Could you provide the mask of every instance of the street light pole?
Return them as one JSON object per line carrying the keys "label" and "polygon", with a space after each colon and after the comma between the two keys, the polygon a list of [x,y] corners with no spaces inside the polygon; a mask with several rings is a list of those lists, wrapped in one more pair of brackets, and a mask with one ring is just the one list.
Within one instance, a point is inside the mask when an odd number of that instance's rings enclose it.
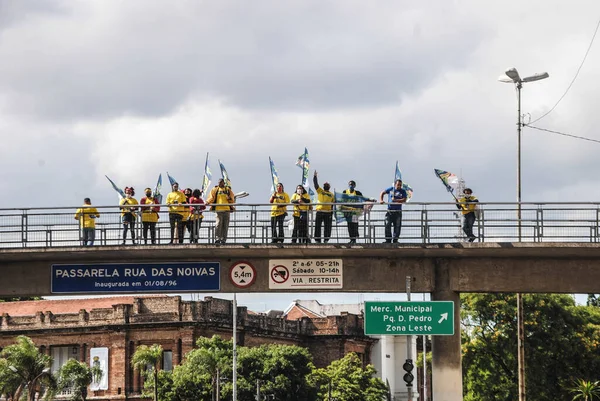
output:
{"label": "street light pole", "polygon": [[[540,73],[521,79],[521,78],[516,68],[510,68],[505,73],[506,76],[500,76],[499,81],[507,83],[514,83],[517,90],[517,164],[517,209],[518,231],[518,239],[520,243],[522,239],[522,214],[521,203],[522,199],[521,186],[521,137],[523,125],[521,111],[521,94],[522,84],[526,82],[531,82],[544,79],[550,77],[547,72]],[[517,312],[518,334],[517,352],[518,368],[518,396],[519,401],[526,401],[525,361],[524,340],[524,323],[523,319],[524,313],[522,296],[521,292],[516,294]]]}
{"label": "street light pole", "polygon": [[521,135],[522,127],[521,104],[521,94],[522,82],[519,80],[516,84],[518,101],[517,100],[518,105],[517,109],[518,113],[517,126],[518,139],[517,150],[517,209],[518,231],[518,239],[521,243],[522,235],[522,225],[521,202],[522,201],[521,194]]}

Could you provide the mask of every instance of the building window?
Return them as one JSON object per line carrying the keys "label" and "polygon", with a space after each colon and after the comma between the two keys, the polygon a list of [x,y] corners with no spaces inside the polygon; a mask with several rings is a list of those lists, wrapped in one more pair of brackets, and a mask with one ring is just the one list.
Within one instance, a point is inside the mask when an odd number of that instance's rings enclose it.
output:
{"label": "building window", "polygon": [[172,351],[168,350],[163,352],[163,362],[162,364],[163,368],[161,368],[165,371],[171,371],[173,370]]}
{"label": "building window", "polygon": [[69,345],[67,346],[51,346],[50,353],[53,360],[51,373],[55,374],[69,359],[79,360],[79,345]]}

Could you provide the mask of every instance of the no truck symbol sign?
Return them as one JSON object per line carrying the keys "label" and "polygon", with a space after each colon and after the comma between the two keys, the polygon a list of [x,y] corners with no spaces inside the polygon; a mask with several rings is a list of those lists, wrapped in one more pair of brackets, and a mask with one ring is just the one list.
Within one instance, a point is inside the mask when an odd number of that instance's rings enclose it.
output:
{"label": "no truck symbol sign", "polygon": [[286,266],[281,265],[277,265],[272,268],[270,273],[272,280],[276,283],[281,284],[287,281],[289,277],[289,271]]}

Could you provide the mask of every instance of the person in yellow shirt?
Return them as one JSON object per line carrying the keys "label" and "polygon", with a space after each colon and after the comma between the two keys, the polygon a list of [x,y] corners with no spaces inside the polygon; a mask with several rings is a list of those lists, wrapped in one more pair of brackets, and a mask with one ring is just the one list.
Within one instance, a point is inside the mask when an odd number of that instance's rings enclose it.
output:
{"label": "person in yellow shirt", "polygon": [[132,244],[136,244],[135,226],[137,206],[136,208],[135,205],[138,205],[138,201],[133,197],[135,194],[133,187],[126,187],[124,190],[126,197],[121,199],[120,203],[122,222],[123,224],[122,245],[126,244],[127,231],[130,230],[131,234]]}
{"label": "person in yellow shirt", "polygon": [[186,203],[186,198],[183,192],[179,191],[179,184],[175,182],[172,186],[172,191],[168,194],[165,202],[169,207],[170,236],[170,240],[169,244],[174,244],[174,239],[175,229],[177,229],[177,239],[179,243],[183,243],[185,225],[183,219],[188,217],[189,211],[185,206],[180,206]]}
{"label": "person in yellow shirt", "polygon": [[271,211],[271,219],[272,239],[271,243],[283,243],[285,235],[284,232],[284,221],[287,214],[287,206],[290,202],[290,198],[288,194],[284,192],[284,187],[282,183],[277,183],[276,190],[271,196],[269,202],[273,204]]}
{"label": "person in yellow shirt", "polygon": [[310,243],[310,239],[308,237],[308,211],[312,208],[310,205],[310,197],[303,185],[298,185],[294,194],[291,199],[291,203],[294,204],[294,226],[292,236],[292,243]]}
{"label": "person in yellow shirt", "polygon": [[215,244],[225,244],[227,239],[231,211],[235,210],[235,206],[231,205],[235,203],[235,198],[231,187],[225,185],[225,181],[222,177],[217,184],[211,191],[207,200],[207,205],[210,205],[211,209],[216,212],[215,225]]}
{"label": "person in yellow shirt", "polygon": [[313,182],[317,195],[317,201],[314,234],[315,242],[321,243],[321,226],[324,225],[324,233],[323,242],[326,243],[329,241],[331,235],[333,211],[333,204],[335,201],[335,195],[330,190],[330,185],[327,181],[323,184],[323,188],[319,187],[318,180],[318,174],[315,170],[313,178]]}
{"label": "person in yellow shirt", "polygon": [[95,219],[101,216],[98,211],[95,207],[91,207],[91,202],[90,198],[85,198],[83,207],[79,208],[76,212],[74,218],[79,221],[80,227],[82,234],[82,246],[93,246],[95,239]]}
{"label": "person in yellow shirt", "polygon": [[473,242],[478,237],[473,234],[473,227],[476,219],[476,215],[478,199],[472,195],[472,189],[466,187],[463,192],[464,196],[458,200],[457,207],[462,212],[464,221],[463,222],[463,230],[467,237],[469,242]]}
{"label": "person in yellow shirt", "polygon": [[[156,225],[159,219],[160,206],[141,206],[142,216],[142,229],[144,244],[147,244],[148,236],[148,231],[150,231],[151,243],[154,244],[156,243]],[[153,195],[153,192],[151,188],[145,188],[145,197],[140,200],[140,205],[156,205],[160,203],[157,200]]]}

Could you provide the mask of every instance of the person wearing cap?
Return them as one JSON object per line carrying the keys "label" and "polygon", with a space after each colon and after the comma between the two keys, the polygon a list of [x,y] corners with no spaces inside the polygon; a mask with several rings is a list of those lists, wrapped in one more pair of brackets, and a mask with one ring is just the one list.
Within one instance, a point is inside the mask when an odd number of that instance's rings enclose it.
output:
{"label": "person wearing cap", "polygon": [[287,214],[287,206],[290,202],[290,197],[284,190],[284,185],[280,181],[276,187],[276,191],[271,196],[268,202],[274,205],[271,208],[271,223],[272,239],[271,243],[283,243],[285,238],[284,227],[284,221]]}
{"label": "person wearing cap", "polygon": [[84,198],[84,205],[76,211],[74,218],[79,221],[80,227],[82,234],[82,246],[93,246],[95,238],[95,219],[101,216],[98,211],[95,207],[91,207],[91,202],[90,198]]}
{"label": "person wearing cap", "polygon": [[465,188],[463,192],[464,196],[459,199],[457,204],[457,208],[462,211],[463,217],[463,230],[467,237],[469,242],[473,242],[478,237],[473,234],[473,227],[477,216],[476,215],[478,199],[472,195],[472,188]]}
{"label": "person wearing cap", "polygon": [[[150,231],[151,244],[156,244],[156,227],[159,217],[160,206],[141,206],[142,218],[142,231],[144,242],[144,244],[147,244],[148,238],[148,231]],[[160,204],[154,196],[151,188],[145,188],[145,196],[140,201],[140,205],[155,205]]]}
{"label": "person wearing cap", "polygon": [[324,226],[324,233],[323,242],[326,243],[330,240],[332,225],[333,207],[332,203],[335,203],[335,195],[330,190],[330,183],[325,182],[322,189],[318,183],[318,172],[315,170],[313,178],[313,182],[317,195],[316,213],[314,231],[314,238],[316,242],[321,243],[321,227]]}
{"label": "person wearing cap", "polygon": [[183,243],[184,231],[184,224],[183,219],[187,214],[186,207],[181,205],[186,204],[186,198],[183,192],[179,191],[179,184],[176,182],[172,184],[172,191],[168,194],[165,202],[169,207],[170,237],[169,245],[174,243],[175,230],[177,230],[177,239],[179,243]]}
{"label": "person wearing cap", "polygon": [[[402,180],[398,179],[394,182],[394,186],[387,188],[380,193],[380,203],[384,205],[384,195],[388,195],[388,208],[385,218],[385,243],[397,243],[400,235],[402,224],[402,204],[406,202],[408,198],[407,193],[402,187]],[[392,234],[392,225],[393,227],[393,237]]]}
{"label": "person wearing cap", "polygon": [[231,187],[225,185],[225,181],[222,177],[211,191],[206,202],[216,214],[215,223],[215,244],[225,244],[227,239],[228,230],[230,219],[230,213],[236,208],[232,205],[236,202]]}
{"label": "person wearing cap", "polygon": [[127,231],[130,230],[131,236],[132,244],[136,245],[135,226],[137,206],[136,208],[135,205],[138,205],[138,201],[134,198],[135,192],[133,187],[126,187],[124,190],[126,196],[120,200],[121,210],[121,215],[123,226],[122,245],[126,244]]}
{"label": "person wearing cap", "polygon": [[[344,212],[344,216],[347,222],[349,236],[350,240],[349,243],[354,245],[359,236],[358,209],[347,205],[343,207],[346,211]],[[361,192],[355,189],[357,183],[353,180],[350,180],[348,184],[348,189],[343,190],[343,194],[354,196],[363,196]]]}
{"label": "person wearing cap", "polygon": [[188,229],[190,233],[190,243],[198,243],[199,235],[199,231],[203,218],[203,213],[202,213],[205,209],[204,201],[202,198],[202,191],[199,189],[194,189],[188,201],[190,205],[190,217],[188,221]]}
{"label": "person wearing cap", "polygon": [[308,237],[308,211],[312,208],[311,204],[311,199],[303,185],[298,185],[295,192],[291,198],[290,203],[294,204],[294,226],[292,236],[292,243],[310,243],[310,239]]}

